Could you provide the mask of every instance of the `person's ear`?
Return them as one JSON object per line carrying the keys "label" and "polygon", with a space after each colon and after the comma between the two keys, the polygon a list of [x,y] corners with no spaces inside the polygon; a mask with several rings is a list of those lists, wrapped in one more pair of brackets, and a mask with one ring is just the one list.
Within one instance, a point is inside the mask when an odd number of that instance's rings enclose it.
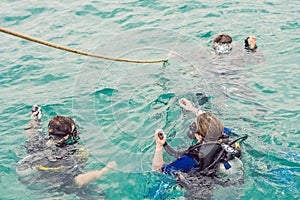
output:
{"label": "person's ear", "polygon": [[195,137],[198,141],[202,141],[203,139],[203,138],[200,134],[196,133],[195,132]]}

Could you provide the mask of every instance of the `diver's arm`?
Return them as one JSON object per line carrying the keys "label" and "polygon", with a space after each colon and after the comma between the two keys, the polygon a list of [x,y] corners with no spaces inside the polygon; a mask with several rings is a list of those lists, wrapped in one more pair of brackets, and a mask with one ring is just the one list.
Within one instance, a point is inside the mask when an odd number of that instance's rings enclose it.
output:
{"label": "diver's arm", "polygon": [[36,105],[35,105],[32,107],[30,121],[27,125],[25,129],[27,134],[33,134],[37,132],[38,131],[36,130],[41,128],[41,119],[42,115],[41,108]]}
{"label": "diver's arm", "polygon": [[[163,146],[166,140],[166,138],[164,132],[161,130],[157,130],[154,135],[154,136],[156,143],[156,148],[154,157],[152,163],[152,170],[154,171],[161,172],[161,169],[164,163],[163,156]],[[159,134],[162,133],[163,135],[162,139],[159,138]]]}
{"label": "diver's arm", "polygon": [[156,146],[155,154],[152,162],[152,170],[155,171],[160,172],[162,167],[164,163],[162,149],[164,148],[161,146]]}
{"label": "diver's arm", "polygon": [[188,111],[195,113],[196,116],[198,116],[206,111],[203,111],[194,107],[190,101],[184,98],[183,98],[179,100],[179,103],[181,107]]}
{"label": "diver's arm", "polygon": [[75,178],[75,182],[79,188],[86,184],[94,180],[99,178],[105,173],[111,169],[114,168],[116,168],[117,165],[116,162],[112,161],[114,162],[109,162],[105,167],[100,170],[95,170],[82,174],[76,176]]}
{"label": "diver's arm", "polygon": [[176,158],[180,157],[180,156],[184,155],[185,151],[179,151],[174,149],[169,145],[168,145],[166,141],[164,145],[163,145],[166,152],[170,155],[175,157]]}

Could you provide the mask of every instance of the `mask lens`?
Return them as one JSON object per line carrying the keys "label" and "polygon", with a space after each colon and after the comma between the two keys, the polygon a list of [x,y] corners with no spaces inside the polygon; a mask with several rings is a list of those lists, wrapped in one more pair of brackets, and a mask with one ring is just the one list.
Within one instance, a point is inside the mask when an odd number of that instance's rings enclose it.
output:
{"label": "mask lens", "polygon": [[198,130],[197,129],[196,124],[194,121],[190,126],[187,134],[190,139],[194,139],[195,138],[195,134],[199,134]]}

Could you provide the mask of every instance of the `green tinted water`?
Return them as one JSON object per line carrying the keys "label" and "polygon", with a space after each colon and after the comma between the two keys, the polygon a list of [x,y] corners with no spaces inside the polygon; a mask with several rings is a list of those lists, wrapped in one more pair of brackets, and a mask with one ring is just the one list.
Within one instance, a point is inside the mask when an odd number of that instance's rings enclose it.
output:
{"label": "green tinted water", "polygon": [[[203,108],[217,114],[225,124],[240,134],[248,133],[249,137],[245,144],[243,160],[246,172],[246,181],[243,186],[236,188],[219,188],[214,191],[215,199],[231,198],[236,199],[299,199],[300,184],[299,153],[299,117],[300,111],[299,96],[300,78],[299,69],[299,1],[224,2],[220,1],[195,2],[167,1],[162,2],[152,1],[92,1],[67,3],[63,1],[39,2],[1,1],[1,26],[16,31],[73,48],[104,55],[137,59],[158,59],[170,56],[169,65],[119,63],[85,57],[53,49],[16,38],[1,33],[0,106],[1,114],[0,118],[1,150],[0,165],[1,181],[0,198],[5,199],[35,199],[60,197],[59,193],[41,193],[19,183],[14,164],[23,157],[22,146],[25,140],[23,129],[29,120],[29,111],[33,104],[41,104],[43,111],[44,130],[50,118],[59,114],[73,117],[79,124],[81,131],[81,137],[92,154],[85,170],[98,169],[111,160],[117,160],[118,170],[111,172],[96,182],[104,190],[108,199],[133,199],[154,198],[153,192],[159,187],[162,177],[149,172],[155,147],[152,136],[156,128],[163,128],[168,134],[168,140],[174,146],[184,146],[189,144],[186,135],[186,129],[193,117],[188,113],[182,113],[177,101],[184,96],[197,103],[197,93],[204,93],[209,97],[209,101]],[[211,47],[213,37],[222,32],[228,33],[233,37],[235,50],[231,55],[220,57],[213,54]],[[256,35],[259,48],[257,54],[248,54],[242,50],[243,40],[250,35]],[[184,191],[177,188],[171,188],[162,196],[168,198],[182,198]],[[75,195],[64,195],[65,199],[73,199]]]}

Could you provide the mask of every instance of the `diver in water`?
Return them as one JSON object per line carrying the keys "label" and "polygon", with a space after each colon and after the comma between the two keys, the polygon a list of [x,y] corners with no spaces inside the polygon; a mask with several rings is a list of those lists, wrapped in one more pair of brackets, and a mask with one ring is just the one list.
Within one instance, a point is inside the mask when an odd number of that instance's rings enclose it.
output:
{"label": "diver in water", "polygon": [[[233,48],[232,43],[232,37],[226,34],[220,34],[216,36],[213,41],[213,46],[212,46],[216,53],[220,55],[222,54],[226,54],[230,53]],[[250,36],[246,38],[244,42],[244,48],[249,51],[254,52],[257,48],[256,41],[256,37],[254,36]]]}
{"label": "diver in water", "polygon": [[17,163],[16,168],[20,181],[31,186],[38,185],[43,185],[50,190],[54,189],[58,189],[68,193],[75,193],[80,195],[80,189],[92,181],[99,178],[110,169],[116,167],[116,162],[109,162],[104,168],[83,173],[83,169],[88,158],[88,150],[79,144],[80,140],[74,120],[68,117],[62,116],[57,116],[51,119],[48,125],[48,135],[44,137],[41,128],[41,121],[42,113],[40,107],[36,106],[32,107],[30,123],[28,125],[25,129],[28,135],[28,139],[26,141],[26,150],[28,155]]}
{"label": "diver in water", "polygon": [[226,54],[230,53],[230,52],[232,49],[232,40],[231,36],[230,36],[226,34],[220,34],[214,38],[213,44],[213,48],[216,52],[218,54]]}
{"label": "diver in water", "polygon": [[[191,123],[188,135],[191,139],[196,138],[198,142],[194,145],[190,146],[187,150],[179,151],[173,149],[166,141],[166,134],[160,129],[155,132],[154,136],[156,143],[156,149],[152,164],[152,169],[155,171],[173,175],[178,178],[178,182],[185,188],[189,188],[188,182],[184,180],[186,176],[183,173],[195,174],[205,176],[214,177],[212,176],[231,174],[236,170],[243,170],[243,166],[240,160],[241,152],[240,146],[237,140],[245,139],[245,136],[234,140],[229,138],[228,134],[224,134],[224,127],[220,119],[215,116],[201,110],[196,109],[188,99],[181,99],[179,102],[181,107],[187,110],[195,113],[197,117],[195,122]],[[176,160],[168,164],[164,163],[163,154],[163,148],[170,155],[175,157]]]}

